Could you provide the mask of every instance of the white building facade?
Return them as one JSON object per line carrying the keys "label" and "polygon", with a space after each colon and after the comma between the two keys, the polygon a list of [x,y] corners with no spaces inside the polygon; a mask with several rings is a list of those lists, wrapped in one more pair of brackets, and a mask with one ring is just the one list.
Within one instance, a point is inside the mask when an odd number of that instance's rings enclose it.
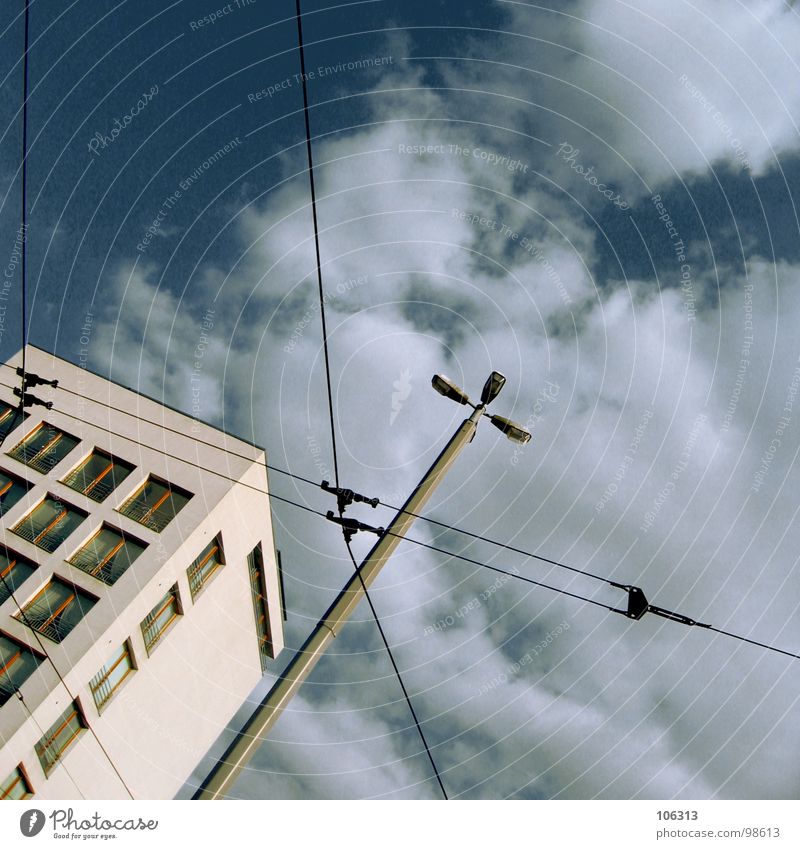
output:
{"label": "white building facade", "polygon": [[282,596],[274,546],[264,451],[29,345],[26,351],[26,373],[58,381],[58,387],[40,385],[27,390],[53,407],[32,406],[17,414],[20,354],[0,370],[0,491],[0,798],[84,799],[173,798],[283,647]]}

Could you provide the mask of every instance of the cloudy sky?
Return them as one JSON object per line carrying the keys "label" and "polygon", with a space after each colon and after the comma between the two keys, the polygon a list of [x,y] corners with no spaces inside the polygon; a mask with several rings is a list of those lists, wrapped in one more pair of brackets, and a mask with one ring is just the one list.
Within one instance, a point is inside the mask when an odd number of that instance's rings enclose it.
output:
{"label": "cloudy sky", "polygon": [[[430,376],[441,371],[475,396],[492,368],[509,377],[493,411],[528,424],[534,439],[520,450],[485,423],[438,491],[427,516],[645,590],[652,603],[760,642],[799,651],[797,456],[800,451],[800,221],[794,198],[800,177],[800,13],[787,0],[544,0],[540,3],[367,0],[340,4],[303,0],[304,31],[337,447],[342,484],[391,504],[401,504],[461,420],[463,409],[432,392]],[[30,6],[29,131],[29,324],[31,342],[78,362],[86,314],[93,315],[92,368],[191,413],[193,360],[205,315],[214,321],[202,368],[199,417],[264,445],[272,464],[318,481],[333,473],[293,1],[139,2],[33,0]],[[449,793],[458,798],[797,798],[800,788],[797,660],[649,615],[638,623],[406,541],[371,593]],[[234,788],[244,798],[436,798],[437,786],[367,606],[361,606]],[[338,528],[281,501],[272,515],[286,573],[288,649],[253,698],[259,698],[353,570]],[[11,265],[20,217],[22,1],[1,7],[0,263]],[[625,595],[601,583],[419,521],[412,538],[610,605],[624,605]],[[272,473],[273,492],[324,512],[335,505],[320,490]],[[4,359],[19,347],[19,270],[13,266],[0,350]],[[347,515],[385,525],[392,511],[361,507]],[[363,556],[373,539],[360,534],[353,550]]]}

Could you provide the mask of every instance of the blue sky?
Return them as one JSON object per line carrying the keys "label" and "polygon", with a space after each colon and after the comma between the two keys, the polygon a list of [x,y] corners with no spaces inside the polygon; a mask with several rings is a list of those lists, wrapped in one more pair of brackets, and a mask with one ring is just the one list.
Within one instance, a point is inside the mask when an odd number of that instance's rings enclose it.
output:
{"label": "blue sky", "polygon": [[[793,545],[800,424],[796,407],[781,428],[800,354],[794,329],[800,316],[798,234],[800,19],[792,5],[776,0],[719,4],[711,1],[375,2],[303,4],[309,89],[337,434],[343,484],[400,504],[460,420],[461,410],[431,392],[430,375],[442,371],[475,395],[493,367],[509,376],[496,411],[530,424],[535,438],[522,452],[483,427],[429,508],[433,518],[644,588],[654,603],[793,651],[800,647]],[[29,131],[29,329],[31,341],[77,362],[86,312],[95,316],[89,354],[94,369],[190,411],[192,362],[203,316],[213,309],[214,327],[204,361],[200,416],[265,445],[271,463],[315,479],[330,476],[331,465],[293,3],[256,0],[199,26],[217,8],[203,2],[36,2],[31,3]],[[790,660],[650,617],[635,623],[513,580],[489,592],[497,575],[406,543],[375,585],[374,597],[451,795],[463,798],[796,798],[800,785],[794,715],[800,693]],[[359,609],[234,790],[246,798],[436,797],[435,783],[367,609]],[[273,517],[287,575],[289,656],[352,570],[336,528],[278,503]],[[0,228],[10,257],[19,220],[21,2],[0,9],[3,132],[0,142]],[[420,523],[412,536],[615,605],[611,591]],[[333,507],[320,492],[273,474],[274,491],[324,511]],[[8,319],[0,343],[4,357],[19,346],[18,325]],[[362,509],[358,518],[385,524],[390,514]]]}

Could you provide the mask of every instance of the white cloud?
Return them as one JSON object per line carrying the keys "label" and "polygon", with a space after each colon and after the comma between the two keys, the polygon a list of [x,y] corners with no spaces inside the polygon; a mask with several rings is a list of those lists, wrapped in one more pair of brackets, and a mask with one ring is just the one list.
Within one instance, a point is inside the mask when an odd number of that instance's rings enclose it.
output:
{"label": "white cloud", "polygon": [[665,3],[654,0],[579,0],[559,13],[542,13],[523,4],[508,4],[514,31],[554,42],[555,48],[534,40],[510,39],[514,47],[508,61],[534,67],[534,74],[509,73],[512,90],[526,90],[531,100],[554,111],[533,109],[531,121],[540,136],[548,126],[581,150],[584,167],[594,166],[602,181],[616,181],[630,192],[647,192],[641,181],[653,187],[676,177],[702,173],[724,161],[736,170],[749,169],[757,176],[776,166],[776,154],[796,153],[800,94],[800,18],[794,6],[781,0],[721,3],[710,0]]}
{"label": "white cloud", "polygon": [[[519,453],[486,423],[439,491],[431,511],[436,517],[617,579],[641,583],[654,603],[790,648],[800,646],[800,633],[785,582],[796,566],[785,531],[793,520],[789,499],[770,501],[792,469],[798,439],[795,419],[760,491],[747,501],[748,488],[776,422],[758,400],[766,385],[770,410],[784,400],[794,365],[792,328],[800,314],[800,268],[753,259],[747,279],[729,279],[718,306],[706,306],[690,323],[679,291],[656,291],[649,281],[593,281],[593,232],[574,217],[572,204],[530,187],[518,190],[510,173],[468,156],[399,153],[399,144],[449,144],[445,134],[428,125],[379,124],[319,146],[317,179],[342,483],[398,504],[428,466],[464,412],[431,392],[430,374],[443,370],[475,395],[489,369],[501,366],[510,379],[496,411],[526,421],[548,379],[558,388],[533,418],[534,442]],[[649,615],[639,624],[517,582],[507,583],[462,617],[454,613],[486,591],[497,575],[408,545],[402,547],[372,593],[452,791],[470,796],[539,795],[669,798],[791,796],[798,788],[789,753],[796,751],[797,733],[782,716],[800,697],[784,659]],[[185,303],[161,287],[155,268],[124,269],[115,283],[121,311],[112,313],[101,338],[125,381],[185,406],[186,370],[196,343],[197,317],[225,277],[207,360],[208,398],[224,399],[226,424],[266,444],[272,462],[318,480],[333,473],[305,179],[302,175],[246,210],[239,223],[243,254],[229,275],[207,268]],[[320,675],[339,684],[296,700],[257,762],[266,773],[241,779],[244,795],[342,796],[423,794],[424,759],[403,760],[416,743],[405,710],[368,620],[346,629]],[[290,635],[296,644],[352,569],[335,527],[275,506],[289,577]],[[613,605],[623,605],[624,593],[476,544],[467,554]],[[736,385],[746,288],[751,283],[757,341],[728,427],[722,427]],[[570,295],[568,305],[546,265],[495,229],[454,216],[452,209],[471,211],[533,238]],[[504,685],[480,692],[564,620],[571,627]],[[273,475],[274,489],[328,510],[327,497]],[[652,414],[612,497],[597,511],[647,410]],[[392,383],[406,369],[412,388],[392,425]],[[674,484],[646,532],[640,527],[668,481]],[[780,280],[783,323],[775,336],[774,275]],[[420,106],[421,115],[436,114],[441,102],[429,91]],[[350,509],[366,521],[386,522],[388,512]],[[697,285],[711,286],[711,269],[697,266]],[[412,536],[434,542],[434,530],[419,524]],[[426,634],[426,628],[449,615],[454,625]],[[512,193],[543,217],[518,211]],[[359,557],[375,539],[357,536]],[[475,257],[480,253],[503,262],[503,270]],[[673,476],[692,441],[686,467]],[[644,155],[655,179],[663,171]],[[336,285],[366,277],[340,293]]]}

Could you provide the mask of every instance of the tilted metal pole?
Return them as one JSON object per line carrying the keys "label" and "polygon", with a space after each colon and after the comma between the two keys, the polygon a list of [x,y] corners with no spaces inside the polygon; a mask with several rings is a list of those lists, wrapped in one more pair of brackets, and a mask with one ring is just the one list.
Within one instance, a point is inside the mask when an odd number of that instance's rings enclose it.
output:
{"label": "tilted metal pole", "polygon": [[355,573],[331,605],[308,638],[194,795],[194,799],[208,800],[224,797],[265,739],[266,735],[317,663],[331,642],[351,616],[380,571],[397,547],[426,503],[461,451],[473,437],[484,408],[481,404],[461,425]]}

